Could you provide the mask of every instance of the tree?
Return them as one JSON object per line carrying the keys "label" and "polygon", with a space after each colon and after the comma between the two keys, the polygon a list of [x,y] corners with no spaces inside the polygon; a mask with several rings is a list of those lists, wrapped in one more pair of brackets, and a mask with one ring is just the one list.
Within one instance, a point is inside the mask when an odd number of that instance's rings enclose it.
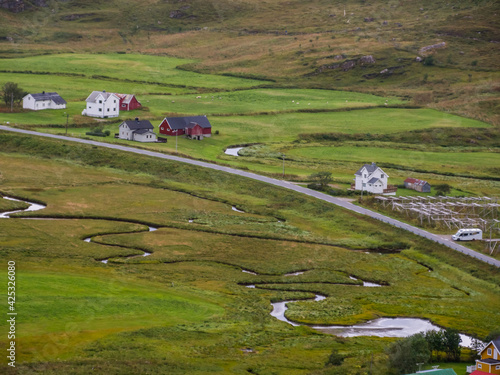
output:
{"label": "tree", "polygon": [[436,195],[440,195],[444,196],[451,192],[451,186],[447,184],[437,184],[439,185],[434,185],[434,188],[436,192]]}
{"label": "tree", "polygon": [[499,327],[495,329],[494,329],[485,337],[484,342],[487,343],[500,337],[500,327]]}
{"label": "tree", "polygon": [[436,354],[436,360],[440,361],[440,352],[444,351],[444,335],[442,330],[437,331],[435,330],[430,330],[425,333],[425,338],[428,344],[431,355],[431,361],[432,359],[434,351]]}
{"label": "tree", "polygon": [[423,364],[428,362],[430,358],[430,352],[429,347],[424,335],[419,333],[394,342],[391,346],[388,347],[387,352],[389,359],[389,366],[392,371],[397,374],[405,374],[415,372],[418,368],[417,364],[421,363]]}
{"label": "tree", "polygon": [[337,349],[333,349],[326,363],[326,366],[338,366],[342,364],[344,360],[344,356],[340,354],[339,354]]}
{"label": "tree", "polygon": [[20,102],[23,98],[25,96],[25,92],[19,87],[18,87],[17,83],[11,82],[7,82],[3,85],[2,90],[3,100],[7,106],[11,105],[14,103],[20,103]]}
{"label": "tree", "polygon": [[333,180],[330,172],[320,172],[310,175],[309,178],[313,181],[312,183],[313,187],[317,188],[319,190],[325,190],[329,187],[328,186]]}
{"label": "tree", "polygon": [[457,330],[448,328],[443,332],[443,342],[444,350],[447,355],[447,359],[451,361],[459,361],[460,357],[461,350],[460,346],[461,340],[460,336]]}

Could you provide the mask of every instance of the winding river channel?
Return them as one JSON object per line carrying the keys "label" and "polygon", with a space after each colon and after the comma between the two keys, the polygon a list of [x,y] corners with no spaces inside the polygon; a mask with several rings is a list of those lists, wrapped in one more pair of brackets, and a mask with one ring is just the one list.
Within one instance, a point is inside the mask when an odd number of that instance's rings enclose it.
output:
{"label": "winding river channel", "polygon": [[[382,318],[363,323],[350,326],[331,325],[333,326],[307,325],[322,332],[344,337],[365,336],[392,337],[405,337],[413,334],[430,330],[439,330],[439,327],[424,319],[408,318]],[[289,300],[271,303],[272,309],[270,315],[279,320],[294,326],[306,325],[289,320],[285,315],[288,308],[288,304],[298,302],[298,300]],[[23,202],[29,205],[27,209],[22,209],[0,213],[0,219],[10,219],[12,214],[23,212],[31,212],[45,209],[45,205],[39,204],[10,197],[4,196],[2,198],[13,201]],[[472,342],[472,338],[468,336],[461,334],[461,346],[470,346]],[[384,287],[381,285],[365,281],[362,281],[363,285],[353,285],[353,287]],[[325,295],[316,294],[310,301],[321,301],[327,298]],[[286,274],[282,276],[292,277],[301,275],[308,271],[300,271]],[[145,251],[142,255],[132,255],[125,258],[145,257],[152,254]],[[35,218],[26,217],[18,219],[56,220],[60,218]],[[242,272],[252,275],[258,275],[258,273],[243,269]],[[87,237],[83,241],[91,243],[93,237]],[[248,288],[258,288],[256,284],[245,285]],[[148,226],[150,232],[158,230],[157,228]],[[99,260],[103,263],[108,263],[109,258]],[[231,207],[234,211],[243,212],[235,207]],[[357,281],[358,279],[349,275],[350,279]]]}

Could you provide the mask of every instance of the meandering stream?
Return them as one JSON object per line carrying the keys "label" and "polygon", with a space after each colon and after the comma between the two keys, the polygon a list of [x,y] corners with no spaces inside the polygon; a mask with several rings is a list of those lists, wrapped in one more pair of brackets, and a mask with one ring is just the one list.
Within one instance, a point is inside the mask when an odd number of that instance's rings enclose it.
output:
{"label": "meandering stream", "polygon": [[[413,334],[430,330],[437,330],[441,329],[428,321],[423,319],[407,318],[381,318],[364,323],[351,326],[344,326],[334,325],[330,326],[310,325],[309,326],[322,332],[344,337],[365,336],[394,337],[405,337]],[[270,315],[279,320],[295,326],[305,325],[289,320],[285,315],[288,308],[287,304],[297,302],[297,300],[290,300],[271,303],[272,309]],[[31,212],[44,209],[46,206],[40,204],[4,196],[4,199],[21,202],[29,203],[29,208],[0,213],[0,218],[9,219],[11,214],[22,212]],[[472,338],[468,336],[461,334],[462,346],[470,346],[472,342]],[[282,276],[292,277],[301,275],[307,271],[299,271],[285,274]],[[363,287],[382,287],[382,285],[369,282],[363,281]],[[324,295],[316,294],[312,301],[320,301],[326,299]],[[151,255],[149,252],[145,252],[141,255],[131,255],[126,258],[145,257]],[[243,269],[242,272],[254,275],[258,275],[258,273]],[[93,237],[87,237],[83,241],[91,243]],[[157,228],[148,226],[150,232],[158,230]],[[249,288],[257,288],[255,284],[245,285]],[[56,218],[36,218],[44,220],[53,220]],[[108,263],[109,258],[100,260],[103,263]],[[235,207],[231,207],[234,211],[243,212]],[[358,279],[349,275],[350,279],[357,281]],[[36,219],[34,218],[21,218],[24,219]]]}
{"label": "meandering stream", "polygon": [[[271,303],[272,309],[270,315],[281,321],[285,322],[293,326],[298,326],[305,325],[325,333],[345,337],[367,336],[388,337],[406,337],[418,333],[425,332],[431,330],[440,330],[441,328],[424,319],[414,318],[381,318],[366,322],[350,326],[334,325],[313,325],[297,323],[287,318],[285,314],[288,309],[288,304],[305,300],[289,300]],[[471,346],[473,338],[460,333],[461,342],[461,346],[467,347]],[[322,301],[328,297],[316,293],[316,296],[308,301]],[[363,287],[382,287],[382,285],[369,282],[363,281]],[[284,274],[283,276],[297,276],[302,274],[307,271]],[[258,288],[256,284],[245,285],[249,288]],[[246,270],[241,271],[255,275],[259,274]],[[353,280],[360,280],[352,276],[348,277]],[[360,285],[353,285],[354,288]]]}

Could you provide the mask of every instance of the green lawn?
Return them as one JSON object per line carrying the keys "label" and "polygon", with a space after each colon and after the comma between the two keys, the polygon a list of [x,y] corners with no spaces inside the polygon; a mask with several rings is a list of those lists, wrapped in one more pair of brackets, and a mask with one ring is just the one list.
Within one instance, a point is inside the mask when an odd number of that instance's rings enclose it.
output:
{"label": "green lawn", "polygon": [[203,74],[177,69],[179,65],[185,64],[195,61],[170,57],[130,54],[57,54],[20,58],[6,59],[0,60],[0,71],[16,71],[62,73],[84,75],[88,78],[95,76],[111,77],[115,79],[136,81],[140,84],[145,83],[159,83],[182,86],[213,88],[226,87],[227,89],[249,87],[261,85],[264,81],[213,75]]}
{"label": "green lawn", "polygon": [[397,165],[419,170],[440,173],[446,172],[458,174],[469,174],[479,176],[490,176],[494,173],[487,168],[500,164],[500,154],[493,152],[474,152],[452,151],[444,149],[440,152],[433,152],[422,150],[410,150],[375,147],[331,146],[329,147],[307,147],[292,149],[287,152],[291,157],[300,157],[324,160],[358,162],[361,164],[375,162]]}

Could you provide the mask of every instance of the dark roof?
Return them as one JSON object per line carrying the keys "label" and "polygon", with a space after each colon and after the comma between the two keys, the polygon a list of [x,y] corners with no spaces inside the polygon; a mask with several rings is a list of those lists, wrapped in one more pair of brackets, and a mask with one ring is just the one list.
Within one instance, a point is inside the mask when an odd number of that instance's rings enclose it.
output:
{"label": "dark roof", "polygon": [[194,127],[197,124],[204,128],[211,128],[211,125],[206,116],[192,116],[188,117],[169,117],[165,118],[169,125],[172,130],[190,128]]}
{"label": "dark roof", "polygon": [[55,102],[55,103],[59,105],[66,104],[67,102],[56,92],[51,92],[47,93],[43,92],[44,93],[31,94],[31,95],[36,101],[41,100],[51,100]]}
{"label": "dark roof", "polygon": [[363,168],[366,168],[368,173],[372,173],[378,168],[375,163],[371,163],[373,164],[366,164],[361,167],[355,174],[356,175],[360,175]]}
{"label": "dark roof", "polygon": [[122,122],[125,124],[132,130],[144,129],[147,130],[153,130],[154,128],[152,124],[151,124],[149,120],[140,120],[136,119],[134,120],[129,120]]}
{"label": "dark roof", "polygon": [[493,345],[494,344],[498,351],[499,350],[500,352],[500,336],[496,338],[497,339],[492,340]]}
{"label": "dark roof", "polygon": [[373,184],[378,181],[379,181],[379,179],[375,177],[371,178],[368,182],[368,183]]}
{"label": "dark roof", "polygon": [[482,363],[486,363],[494,365],[495,364],[500,364],[500,360],[495,359],[491,358],[487,358],[485,359],[479,359],[478,361]]}

